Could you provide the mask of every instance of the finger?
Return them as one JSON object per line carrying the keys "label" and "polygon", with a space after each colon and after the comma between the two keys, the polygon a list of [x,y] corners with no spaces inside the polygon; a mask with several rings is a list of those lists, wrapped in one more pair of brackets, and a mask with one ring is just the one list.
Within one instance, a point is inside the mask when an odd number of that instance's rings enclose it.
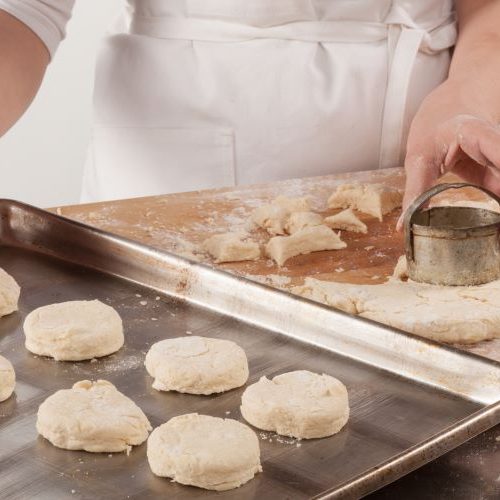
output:
{"label": "finger", "polygon": [[457,139],[460,146],[463,151],[479,164],[484,166],[491,165],[500,170],[500,128],[480,120],[471,120],[461,125],[458,130],[457,135]]}

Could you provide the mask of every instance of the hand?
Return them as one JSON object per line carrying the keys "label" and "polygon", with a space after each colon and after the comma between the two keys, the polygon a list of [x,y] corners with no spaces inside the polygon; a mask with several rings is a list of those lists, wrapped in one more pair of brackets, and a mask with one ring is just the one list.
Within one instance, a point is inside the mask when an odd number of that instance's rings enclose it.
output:
{"label": "hand", "polygon": [[[405,167],[407,177],[403,207],[403,213],[415,198],[428,189],[446,172],[453,172],[466,181],[483,186],[500,194],[500,127],[495,121],[490,111],[484,111],[480,93],[477,88],[477,96],[464,103],[462,95],[472,95],[453,83],[445,82],[427,97],[413,120],[408,140]],[[401,228],[401,220],[397,227]]]}

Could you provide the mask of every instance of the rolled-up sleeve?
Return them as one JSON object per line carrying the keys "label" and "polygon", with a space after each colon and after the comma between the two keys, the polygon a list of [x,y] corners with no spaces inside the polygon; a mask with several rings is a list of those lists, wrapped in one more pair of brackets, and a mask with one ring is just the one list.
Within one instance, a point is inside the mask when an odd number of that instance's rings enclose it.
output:
{"label": "rolled-up sleeve", "polygon": [[30,28],[44,42],[52,58],[55,53],[59,44],[65,36],[66,30],[66,25],[71,15],[75,0],[0,0],[0,9],[4,10],[18,19]]}

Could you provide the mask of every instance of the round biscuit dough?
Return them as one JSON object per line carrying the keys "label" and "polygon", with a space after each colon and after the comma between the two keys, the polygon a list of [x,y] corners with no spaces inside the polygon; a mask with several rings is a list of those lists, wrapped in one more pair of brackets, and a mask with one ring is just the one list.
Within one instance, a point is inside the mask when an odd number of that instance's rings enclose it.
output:
{"label": "round biscuit dough", "polygon": [[27,316],[24,323],[25,341],[26,348],[34,354],[51,357],[59,361],[74,361],[87,360],[108,355],[119,350],[124,345],[124,338],[122,321],[118,313],[111,307],[97,300],[90,301],[70,301],[43,306],[36,309]]}
{"label": "round biscuit dough", "polygon": [[244,350],[232,341],[193,336],[162,340],[152,345],[146,356],[145,365],[148,372],[154,378],[153,387],[160,391],[175,391],[186,393],[207,395],[226,391],[244,385],[248,378],[248,362]]}
{"label": "round biscuit dough", "polygon": [[171,478],[175,482],[211,490],[223,491],[239,487],[253,478],[255,474],[261,471],[259,442],[255,433],[247,426],[233,419],[226,419],[193,413],[175,417],[154,430],[149,437],[147,447],[147,455],[152,472],[158,476]]}
{"label": "round biscuit dough", "polygon": [[242,396],[241,412],[246,421],[260,429],[268,431],[274,431],[281,435],[299,438],[317,438],[329,436],[338,432],[347,422],[349,415],[348,395],[345,386],[338,380],[326,374],[321,375],[303,370],[285,373],[270,380],[263,376],[257,383],[247,387]]}
{"label": "round biscuit dough", "polygon": [[15,386],[15,372],[13,367],[11,363],[7,359],[0,355],[0,402],[7,400],[12,394],[14,390]]}
{"label": "round biscuit dough", "polygon": [[0,317],[7,315],[18,310],[18,301],[20,294],[20,288],[19,286],[12,276],[11,276],[0,267]]}
{"label": "round biscuit dough", "polygon": [[149,432],[152,428],[147,418],[140,408],[130,399],[116,389],[114,385],[102,379],[95,382],[84,380],[74,384],[72,388],[58,391],[48,398],[40,405],[37,416],[36,428],[39,433],[57,447],[70,450],[84,450],[90,452],[115,452],[130,451],[132,445],[139,445],[147,439]]}

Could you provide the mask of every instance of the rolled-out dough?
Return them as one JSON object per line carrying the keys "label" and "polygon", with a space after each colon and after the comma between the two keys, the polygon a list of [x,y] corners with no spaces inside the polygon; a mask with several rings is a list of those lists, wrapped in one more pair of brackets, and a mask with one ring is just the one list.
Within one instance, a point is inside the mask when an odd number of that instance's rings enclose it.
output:
{"label": "rolled-out dough", "polygon": [[[292,288],[294,293],[348,312],[386,324],[402,330],[441,342],[468,344],[500,337],[500,280],[483,285],[471,287],[451,287],[432,285],[408,281],[404,282],[393,277],[385,283],[376,285],[359,285],[322,281],[307,277],[303,286]],[[395,273],[399,277],[405,277],[404,261],[402,259]]]}
{"label": "rolled-out dough", "polygon": [[337,229],[367,234],[367,226],[355,215],[351,208],[342,211],[332,216],[328,217],[324,219],[324,224],[333,229]]}
{"label": "rolled-out dough", "polygon": [[0,317],[10,314],[13,312],[18,310],[18,302],[20,294],[20,288],[15,279],[0,267]]}
{"label": "rolled-out dough", "polygon": [[403,193],[396,189],[387,187],[381,184],[343,184],[338,187],[328,200],[328,206],[331,208],[351,208],[373,216],[381,220],[385,214],[402,205]]}
{"label": "rolled-out dough", "polygon": [[248,378],[249,371],[246,355],[242,348],[232,341],[194,336],[162,340],[152,345],[146,356],[145,365],[148,372],[154,378],[153,387],[160,391],[174,391],[186,393],[207,395],[226,391],[244,385]]}
{"label": "rolled-out dough", "polygon": [[259,244],[253,241],[246,240],[244,235],[237,233],[226,233],[212,236],[204,241],[202,245],[204,249],[213,257],[216,263],[233,262],[253,260],[258,260],[261,254]]}
{"label": "rolled-out dough", "polygon": [[310,206],[307,198],[290,198],[283,196],[279,196],[269,204],[264,205],[254,210],[251,216],[252,222],[258,226],[264,229],[271,235],[283,235],[287,233],[286,226],[290,215],[295,212],[310,211]]}
{"label": "rolled-out dough", "polygon": [[157,476],[170,478],[174,481],[183,484],[211,490],[223,491],[239,487],[253,478],[255,474],[262,470],[260,463],[260,449],[257,436],[248,426],[231,419],[225,419],[192,413],[175,417],[154,430],[148,440],[147,455],[152,472]]}
{"label": "rolled-out dough", "polygon": [[85,360],[105,356],[117,351],[124,345],[124,338],[122,321],[118,313],[111,307],[97,300],[91,301],[73,301],[58,303],[40,307],[31,312],[26,318],[24,324],[24,330],[26,338],[25,344],[27,349],[35,354],[52,357],[59,361],[74,361]]}
{"label": "rolled-out dough", "polygon": [[347,422],[349,415],[348,395],[345,386],[337,379],[325,374],[320,375],[309,371],[302,370],[285,373],[270,380],[264,376],[256,383],[248,387],[242,395],[241,413],[248,422],[258,428],[269,431],[274,431],[282,435],[300,438],[318,438],[332,435],[338,432]]}
{"label": "rolled-out dough", "polygon": [[285,229],[288,234],[293,234],[302,229],[306,227],[311,227],[320,225],[324,222],[322,216],[316,213],[309,211],[300,211],[291,213],[285,225]]}
{"label": "rolled-out dough", "polygon": [[103,380],[92,382],[85,380],[74,384],[72,388],[58,391],[44,401],[39,407],[36,426],[39,433],[57,447],[72,450],[84,450],[90,452],[115,452],[130,451],[131,447],[142,443],[148,438],[148,433],[152,428],[147,418],[139,407],[131,400],[116,389],[114,385],[107,381]]}
{"label": "rolled-out dough", "polygon": [[289,236],[277,236],[270,239],[265,248],[266,254],[276,262],[280,267],[289,259],[295,256],[323,250],[333,250],[345,248],[346,244],[342,241],[338,235],[325,225],[309,227],[304,228]]}
{"label": "rolled-out dough", "polygon": [[15,372],[13,367],[11,363],[4,357],[0,355],[0,402],[7,400],[12,394],[14,390],[15,386]]}

